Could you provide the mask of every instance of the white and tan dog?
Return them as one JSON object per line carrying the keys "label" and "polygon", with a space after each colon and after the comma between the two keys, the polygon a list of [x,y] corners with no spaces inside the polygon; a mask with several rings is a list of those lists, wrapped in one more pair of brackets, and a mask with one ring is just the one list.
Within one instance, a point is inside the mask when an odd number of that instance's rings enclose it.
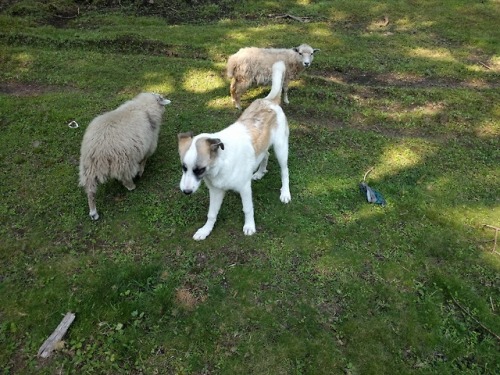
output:
{"label": "white and tan dog", "polygon": [[210,234],[213,228],[226,191],[233,190],[240,193],[245,217],[243,231],[246,236],[256,233],[251,183],[265,175],[269,154],[268,150],[272,145],[281,169],[281,177],[282,183],[280,199],[284,204],[291,201],[289,186],[288,155],[288,144],[289,130],[286,117],[280,105],[282,85],[286,67],[281,60],[273,65],[273,75],[271,93],[265,98],[256,100],[246,109],[235,123],[219,132],[210,134],[204,133],[193,137],[193,133],[182,133],[178,135],[180,156],[183,173],[180,183],[180,189],[186,194],[195,193],[203,179],[209,189],[210,201],[206,224],[193,235],[194,240],[203,240]]}

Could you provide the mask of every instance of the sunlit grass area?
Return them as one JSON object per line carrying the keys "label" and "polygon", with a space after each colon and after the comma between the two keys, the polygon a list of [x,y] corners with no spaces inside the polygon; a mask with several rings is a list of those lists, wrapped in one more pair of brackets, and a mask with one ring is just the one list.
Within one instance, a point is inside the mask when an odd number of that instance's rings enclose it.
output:
{"label": "sunlit grass area", "polygon": [[[163,2],[112,1],[78,2],[59,0],[49,3],[26,0],[5,2],[0,11],[0,373],[11,374],[418,374],[499,374],[500,248],[495,246],[495,228],[500,227],[500,117],[498,23],[500,16],[496,1],[402,2],[392,1],[201,1],[191,8],[181,1]],[[290,84],[290,105],[283,105],[290,127],[290,205],[280,203],[280,170],[272,152],[266,176],[252,185],[257,234],[244,236],[241,198],[228,191],[212,234],[205,241],[195,242],[192,234],[206,222],[208,190],[205,186],[189,197],[178,191],[181,172],[176,135],[181,132],[215,132],[234,122],[240,114],[231,103],[225,69],[226,58],[243,46],[292,47],[305,42],[319,49],[311,66]],[[159,92],[172,101],[164,116],[157,149],[132,192],[113,180],[99,186],[96,198],[101,217],[97,222],[89,220],[86,196],[78,184],[78,167],[83,133],[92,119],[144,91]],[[77,317],[50,359],[37,358],[38,348],[70,310]],[[369,204],[358,187],[362,180],[385,197],[386,205]],[[243,97],[243,107],[266,95],[270,87],[252,87]]]}

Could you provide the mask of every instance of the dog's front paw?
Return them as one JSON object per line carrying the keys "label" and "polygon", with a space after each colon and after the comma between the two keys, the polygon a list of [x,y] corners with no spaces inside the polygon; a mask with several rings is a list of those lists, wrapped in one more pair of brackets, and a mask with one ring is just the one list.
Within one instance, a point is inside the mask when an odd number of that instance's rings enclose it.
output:
{"label": "dog's front paw", "polygon": [[202,227],[193,235],[193,239],[199,241],[206,239],[206,238],[210,233],[212,231],[208,231]]}
{"label": "dog's front paw", "polygon": [[255,224],[245,224],[243,228],[243,230],[244,234],[248,236],[253,235],[256,231]]}
{"label": "dog's front paw", "polygon": [[281,202],[286,204],[290,202],[291,200],[291,195],[289,190],[282,190],[281,193],[280,198]]}

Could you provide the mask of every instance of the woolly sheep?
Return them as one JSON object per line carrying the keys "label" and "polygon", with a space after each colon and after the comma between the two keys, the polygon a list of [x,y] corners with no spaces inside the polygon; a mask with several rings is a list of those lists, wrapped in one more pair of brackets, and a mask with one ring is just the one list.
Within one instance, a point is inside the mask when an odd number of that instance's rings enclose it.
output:
{"label": "woolly sheep", "polygon": [[165,107],[170,101],[157,94],[149,93],[141,93],[131,100],[127,101],[116,109],[98,116],[89,125],[82,140],[79,173],[79,185],[83,187],[87,195],[89,208],[89,215],[92,220],[97,220],[99,216],[96,209],[95,198],[98,183],[103,183],[109,178],[118,179],[129,190],[136,189],[132,178],[143,175],[146,161],[154,152],[157,146],[158,137]]}
{"label": "woolly sheep", "polygon": [[272,79],[272,66],[276,61],[283,60],[286,66],[286,73],[283,84],[283,101],[287,104],[289,103],[287,94],[289,81],[293,79],[307,67],[312,63],[314,53],[320,49],[314,49],[307,44],[303,44],[298,47],[287,49],[265,48],[248,47],[240,49],[238,52],[230,56],[227,63],[227,75],[231,80],[230,92],[232,101],[236,108],[241,109],[240,97],[247,89],[253,85],[263,85],[271,83]]}

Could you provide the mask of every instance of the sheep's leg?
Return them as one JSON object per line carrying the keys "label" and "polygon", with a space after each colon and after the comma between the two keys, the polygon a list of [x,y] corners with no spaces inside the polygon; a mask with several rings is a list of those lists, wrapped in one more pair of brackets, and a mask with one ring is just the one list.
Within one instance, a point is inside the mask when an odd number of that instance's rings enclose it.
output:
{"label": "sheep's leg", "polygon": [[85,186],[85,190],[87,194],[89,210],[89,215],[92,220],[97,220],[99,219],[99,215],[96,208],[95,199],[97,188],[97,183],[98,182],[94,181],[91,183],[87,183]]}
{"label": "sheep's leg", "polygon": [[246,80],[241,80],[233,79],[232,83],[231,84],[231,95],[233,103],[236,107],[237,108],[241,110],[241,97],[245,91],[249,88],[250,84],[250,82]]}
{"label": "sheep's leg", "polygon": [[288,82],[289,81],[285,80],[283,82],[283,101],[285,104],[289,104],[288,95]]}
{"label": "sheep's leg", "polygon": [[267,165],[269,157],[269,152],[266,152],[266,154],[261,162],[257,171],[253,174],[252,179],[254,180],[258,180],[262,178],[267,172]]}
{"label": "sheep's leg", "polygon": [[147,159],[148,158],[145,158],[140,162],[139,167],[138,177],[142,177],[142,176],[144,172]]}
{"label": "sheep's leg", "polygon": [[132,179],[123,179],[122,182],[123,185],[130,191],[135,189],[136,187]]}
{"label": "sheep's leg", "polygon": [[241,110],[240,98],[238,96],[238,81],[235,79],[237,78],[233,78],[231,82],[230,89],[231,99],[234,106],[235,104],[235,107]]}

